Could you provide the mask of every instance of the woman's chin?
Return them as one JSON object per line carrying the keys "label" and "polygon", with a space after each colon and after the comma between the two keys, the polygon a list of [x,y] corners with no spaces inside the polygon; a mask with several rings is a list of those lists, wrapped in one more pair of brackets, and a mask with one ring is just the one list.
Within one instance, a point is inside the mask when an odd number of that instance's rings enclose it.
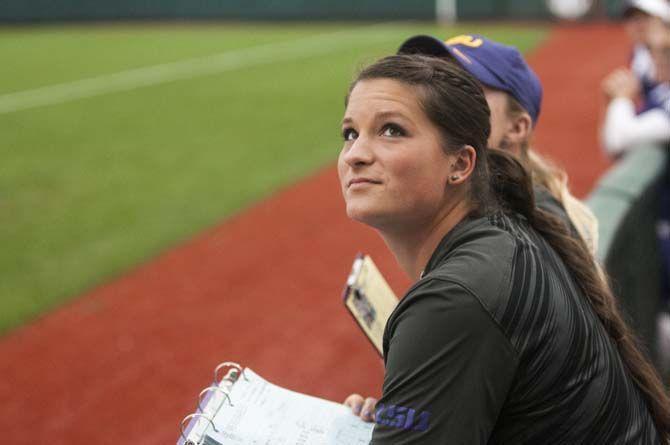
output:
{"label": "woman's chin", "polygon": [[384,214],[384,213],[366,206],[359,206],[348,204],[346,209],[348,218],[374,228],[379,228],[383,226],[383,222],[388,219],[388,216]]}

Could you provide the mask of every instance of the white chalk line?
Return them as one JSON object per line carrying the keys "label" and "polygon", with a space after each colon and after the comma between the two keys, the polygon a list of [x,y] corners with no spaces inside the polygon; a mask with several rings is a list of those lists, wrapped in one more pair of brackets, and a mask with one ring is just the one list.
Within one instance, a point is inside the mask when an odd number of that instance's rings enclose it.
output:
{"label": "white chalk line", "polygon": [[80,99],[116,92],[128,91],[164,83],[221,73],[238,69],[284,61],[305,58],[334,51],[350,44],[375,43],[397,37],[397,31],[379,32],[379,28],[388,27],[388,23],[311,36],[286,42],[272,43],[220,53],[214,55],[126,70],[111,74],[22,91],[0,95],[0,114],[4,114],[32,108],[59,104]]}

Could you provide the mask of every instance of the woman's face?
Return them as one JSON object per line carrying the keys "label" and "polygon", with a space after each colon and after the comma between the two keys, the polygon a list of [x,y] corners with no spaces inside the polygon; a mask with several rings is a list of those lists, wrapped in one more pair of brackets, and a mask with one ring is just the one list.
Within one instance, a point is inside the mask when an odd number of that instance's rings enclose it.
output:
{"label": "woman's face", "polygon": [[630,38],[633,43],[636,44],[644,43],[648,26],[653,17],[638,9],[633,9],[627,16],[624,21],[624,27]]}
{"label": "woman's face", "polygon": [[449,201],[447,184],[453,155],[448,155],[443,151],[440,131],[429,120],[418,103],[416,89],[398,81],[389,79],[373,79],[358,82],[350,94],[342,125],[344,144],[338,160],[338,171],[348,217],[381,230],[411,230],[418,224],[428,224],[437,217]]}

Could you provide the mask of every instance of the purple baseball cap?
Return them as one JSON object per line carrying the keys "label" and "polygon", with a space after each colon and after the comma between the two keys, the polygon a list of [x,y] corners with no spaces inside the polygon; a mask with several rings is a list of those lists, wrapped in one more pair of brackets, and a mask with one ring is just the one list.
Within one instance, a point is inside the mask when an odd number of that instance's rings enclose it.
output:
{"label": "purple baseball cap", "polygon": [[527,64],[520,53],[516,48],[498,43],[479,35],[474,34],[457,36],[444,41],[431,36],[421,35],[412,37],[405,41],[398,50],[398,54],[421,54],[440,57],[449,55],[485,86],[507,92],[517,100],[530,115],[535,126],[540,114],[543,93],[541,84],[538,77]]}

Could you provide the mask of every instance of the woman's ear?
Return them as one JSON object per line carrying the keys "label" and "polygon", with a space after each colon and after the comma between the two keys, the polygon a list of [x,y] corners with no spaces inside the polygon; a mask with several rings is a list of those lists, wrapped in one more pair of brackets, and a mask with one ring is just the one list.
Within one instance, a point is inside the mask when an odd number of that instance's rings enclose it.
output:
{"label": "woman's ear", "polygon": [[466,145],[452,155],[453,157],[447,183],[454,185],[461,184],[469,178],[474,170],[476,164],[477,158],[476,150],[471,145]]}

